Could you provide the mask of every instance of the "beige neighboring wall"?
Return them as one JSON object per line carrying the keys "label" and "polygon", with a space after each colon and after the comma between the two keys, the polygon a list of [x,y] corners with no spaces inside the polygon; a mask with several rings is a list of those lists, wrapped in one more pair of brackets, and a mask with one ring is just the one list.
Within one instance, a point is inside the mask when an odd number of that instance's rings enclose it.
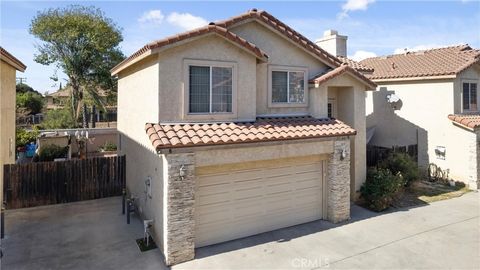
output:
{"label": "beige neighboring wall", "polygon": [[[477,68],[473,67],[459,74],[457,79],[410,81],[390,83],[379,83],[378,90],[367,94],[367,127],[376,126],[375,134],[369,144],[386,147],[412,145],[418,143],[418,158],[419,166],[426,168],[432,162],[444,170],[449,169],[449,174],[451,178],[473,185],[478,180],[477,165],[477,160],[469,153],[477,148],[477,139],[475,132],[464,129],[455,125],[448,119],[448,115],[454,113],[462,113],[462,81],[466,79],[479,82],[480,74]],[[395,93],[402,101],[402,108],[394,111],[386,102],[386,94]],[[446,151],[445,159],[437,158],[435,151],[437,146],[445,147]]]}
{"label": "beige neighboring wall", "polygon": [[1,75],[0,80],[0,192],[0,203],[3,203],[3,164],[11,164],[15,163],[15,109],[16,100],[15,102],[16,94],[16,68],[4,61],[2,56],[0,71]]}
{"label": "beige neighboring wall", "polygon": [[320,73],[326,70],[327,66],[319,60],[304,50],[295,45],[290,41],[262,25],[258,22],[255,21],[247,23],[228,29],[231,31],[253,43],[266,52],[269,57],[268,62],[257,65],[256,69],[257,77],[256,86],[257,94],[256,111],[257,115],[272,114],[309,113],[308,103],[304,106],[291,108],[287,107],[283,108],[272,108],[268,107],[268,66],[278,66],[308,68],[308,78],[311,78]]}
{"label": "beige neighboring wall", "polygon": [[[418,161],[420,166],[425,167],[431,162],[437,161],[435,157],[435,146],[445,146],[449,141],[453,141],[448,132],[451,122],[447,116],[454,111],[453,102],[454,91],[453,82],[448,80],[425,80],[391,84],[379,83],[378,90],[367,94],[367,127],[376,126],[375,133],[369,144],[386,147],[412,145],[418,143]],[[386,96],[393,93],[402,100],[402,108],[394,111],[390,105],[386,102]]]}

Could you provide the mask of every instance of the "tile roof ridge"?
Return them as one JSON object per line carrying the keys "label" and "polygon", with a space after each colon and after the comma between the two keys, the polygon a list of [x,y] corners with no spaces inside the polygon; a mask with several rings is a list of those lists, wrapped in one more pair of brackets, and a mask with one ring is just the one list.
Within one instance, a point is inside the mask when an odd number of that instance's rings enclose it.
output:
{"label": "tile roof ridge", "polygon": [[[234,16],[227,19],[220,20],[215,23],[218,25],[223,25],[227,28],[231,25],[233,25],[241,21],[251,18],[255,18],[266,23],[280,32],[284,32],[286,36],[295,41],[302,41],[306,43],[305,46],[309,47],[313,50],[317,50],[324,57],[327,62],[331,62],[330,64],[336,65],[340,65],[341,61],[335,56],[331,54],[300,33],[281,21],[271,14],[264,10],[258,10],[254,8],[249,10],[246,12],[239,15]],[[281,31],[275,26],[279,26],[285,29],[285,31]],[[271,22],[271,24],[267,23],[267,22]],[[289,32],[293,34],[287,33]]]}
{"label": "tile roof ridge", "polygon": [[409,51],[405,54],[406,53],[400,53],[384,55],[366,58],[358,62],[361,63],[367,60],[381,59],[382,60],[389,59],[393,57],[403,56],[408,55],[415,55],[415,53],[424,52],[424,53],[429,52],[443,50],[447,50],[457,48],[461,49],[459,51],[471,50],[472,51],[480,51],[479,49],[472,48],[469,44],[465,43],[461,44],[453,45],[448,45],[441,47],[425,49],[426,50]]}

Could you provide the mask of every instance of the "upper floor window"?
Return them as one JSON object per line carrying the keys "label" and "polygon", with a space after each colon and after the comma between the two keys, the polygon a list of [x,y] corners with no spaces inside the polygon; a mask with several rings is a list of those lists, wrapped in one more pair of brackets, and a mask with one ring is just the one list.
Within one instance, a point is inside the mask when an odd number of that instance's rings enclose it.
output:
{"label": "upper floor window", "polygon": [[305,103],[305,72],[301,71],[272,71],[272,103]]}
{"label": "upper floor window", "polygon": [[474,111],[478,110],[477,97],[477,85],[476,83],[472,83],[464,82],[463,85],[463,109],[469,111]]}
{"label": "upper floor window", "polygon": [[269,106],[274,107],[303,107],[307,106],[307,77],[308,69],[301,67],[295,67],[275,66],[273,65],[268,67],[269,85]]}
{"label": "upper floor window", "polygon": [[213,66],[201,66],[191,65],[188,70],[189,72],[189,113],[231,113],[232,111],[233,74],[233,67]]}

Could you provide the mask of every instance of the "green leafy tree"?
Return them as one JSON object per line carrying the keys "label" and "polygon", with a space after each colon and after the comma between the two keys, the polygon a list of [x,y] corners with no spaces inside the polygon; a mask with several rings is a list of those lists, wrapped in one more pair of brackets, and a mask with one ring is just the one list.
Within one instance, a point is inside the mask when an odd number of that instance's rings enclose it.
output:
{"label": "green leafy tree", "polygon": [[19,93],[34,92],[35,90],[33,88],[26,84],[22,83],[18,83],[17,85],[16,83],[16,92]]}
{"label": "green leafy tree", "polygon": [[69,108],[63,108],[65,109],[51,110],[47,111],[47,112],[41,125],[43,129],[58,129],[75,128],[76,126],[76,122],[73,117],[71,113]]}
{"label": "green leafy tree", "polygon": [[35,90],[30,86],[24,83],[20,83],[16,84],[16,93],[25,93],[30,92],[34,93],[38,95],[42,95],[37,91]]}
{"label": "green leafy tree", "polygon": [[81,109],[85,92],[94,98],[98,98],[97,87],[110,90],[116,91],[116,80],[110,76],[110,69],[125,58],[119,47],[119,43],[123,40],[121,32],[117,25],[98,8],[74,5],[64,8],[55,8],[40,12],[32,21],[29,32],[44,42],[37,46],[38,52],[35,56],[35,61],[45,65],[56,64],[68,77],[72,87],[71,112],[74,119],[78,119]]}
{"label": "green leafy tree", "polygon": [[16,104],[17,108],[25,108],[29,115],[30,114],[36,114],[41,112],[44,104],[44,100],[42,96],[34,92],[27,92],[23,93],[17,93],[16,98]]}

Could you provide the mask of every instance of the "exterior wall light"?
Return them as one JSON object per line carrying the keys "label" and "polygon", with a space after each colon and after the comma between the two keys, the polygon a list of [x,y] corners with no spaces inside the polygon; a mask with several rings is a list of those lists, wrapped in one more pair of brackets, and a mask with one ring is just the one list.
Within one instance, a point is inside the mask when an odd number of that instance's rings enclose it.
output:
{"label": "exterior wall light", "polygon": [[182,181],[183,181],[185,176],[186,176],[186,170],[184,165],[181,165],[180,169],[179,170],[179,175]]}
{"label": "exterior wall light", "polygon": [[344,160],[346,158],[347,154],[347,150],[346,149],[342,149],[340,153],[340,160]]}

